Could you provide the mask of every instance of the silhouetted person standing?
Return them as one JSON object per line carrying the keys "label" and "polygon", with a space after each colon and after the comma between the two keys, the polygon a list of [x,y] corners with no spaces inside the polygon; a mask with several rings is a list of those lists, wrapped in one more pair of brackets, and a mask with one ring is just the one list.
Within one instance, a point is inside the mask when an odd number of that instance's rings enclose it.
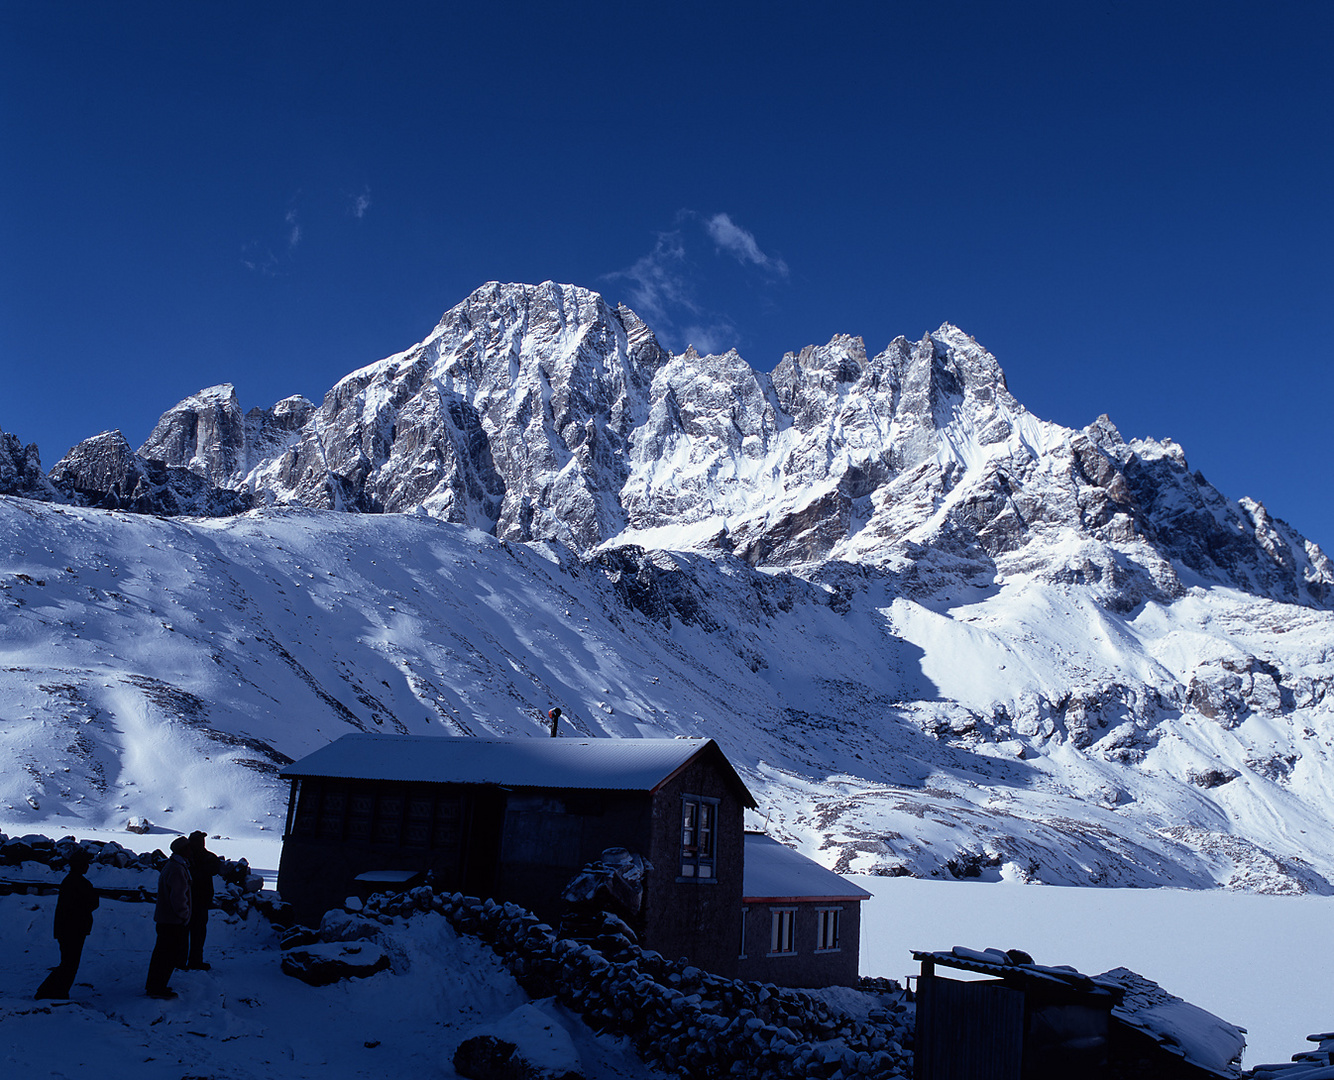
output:
{"label": "silhouetted person standing", "polygon": [[69,853],[69,872],[60,885],[54,920],[54,936],[59,944],[61,957],[60,963],[43,982],[36,992],[35,999],[68,998],[80,963],[85,942],[93,923],[92,913],[99,905],[99,899],[95,889],[85,875],[92,859],[83,848],[75,847]]}
{"label": "silhouetted person standing", "polygon": [[179,995],[168,986],[172,970],[185,965],[189,928],[192,912],[190,866],[188,858],[190,843],[185,837],[177,837],[171,844],[172,855],[162,866],[159,877],[155,914],[156,942],[150,959],[146,988],[148,996],[161,999],[172,999]]}
{"label": "silhouetted person standing", "polygon": [[555,707],[549,710],[548,716],[550,724],[550,735],[554,738],[558,736],[558,727],[560,719],[562,715],[562,711],[559,707]]}
{"label": "silhouetted person standing", "polygon": [[188,952],[186,969],[207,970],[212,966],[203,959],[203,948],[207,932],[208,914],[212,906],[214,891],[213,879],[219,868],[219,858],[205,847],[205,832],[195,831],[189,836],[192,911],[188,929]]}

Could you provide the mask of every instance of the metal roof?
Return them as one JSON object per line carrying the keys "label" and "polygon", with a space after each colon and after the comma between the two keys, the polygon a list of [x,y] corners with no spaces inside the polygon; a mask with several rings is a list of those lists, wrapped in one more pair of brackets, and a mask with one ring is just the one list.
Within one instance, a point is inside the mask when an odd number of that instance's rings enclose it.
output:
{"label": "metal roof", "polygon": [[929,952],[913,950],[912,955],[917,960],[993,976],[1022,984],[1044,984],[1064,987],[1074,991],[1115,999],[1120,996],[1117,987],[1103,984],[1071,967],[1038,965],[1034,963],[1018,963],[999,949],[973,950],[957,946],[950,951]]}
{"label": "metal roof", "polygon": [[743,899],[747,901],[822,900],[859,902],[869,898],[872,894],[771,837],[756,833],[747,833],[744,838]]}
{"label": "metal roof", "polygon": [[279,775],[284,778],[321,777],[331,778],[492,785],[533,788],[653,791],[700,753],[715,753],[726,773],[738,786],[744,805],[755,806],[750,793],[713,740],[704,738],[660,739],[607,738],[603,739],[532,738],[498,739],[446,736],[418,736],[352,733],[342,737],[284,768]]}

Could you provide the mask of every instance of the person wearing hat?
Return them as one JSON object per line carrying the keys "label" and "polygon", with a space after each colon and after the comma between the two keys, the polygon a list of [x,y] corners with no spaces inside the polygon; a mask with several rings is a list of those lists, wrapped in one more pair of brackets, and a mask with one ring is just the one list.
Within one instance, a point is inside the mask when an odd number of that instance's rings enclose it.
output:
{"label": "person wearing hat", "polygon": [[85,876],[92,858],[83,847],[74,846],[68,854],[69,871],[60,886],[54,919],[54,936],[59,944],[61,958],[59,964],[43,982],[36,992],[35,999],[68,998],[79,967],[84,946],[93,924],[92,912],[99,906],[98,893]]}
{"label": "person wearing hat", "polygon": [[160,999],[172,999],[179,995],[168,986],[172,970],[186,965],[189,925],[192,913],[191,878],[189,857],[190,847],[187,837],[180,836],[171,842],[171,855],[160,870],[155,911],[156,941],[150,959],[146,987],[147,996]]}
{"label": "person wearing hat", "polygon": [[207,932],[208,913],[212,906],[214,891],[213,879],[219,870],[220,863],[216,854],[207,850],[205,843],[206,833],[196,830],[189,835],[190,851],[192,913],[188,928],[189,941],[186,968],[193,970],[208,970],[212,966],[203,959],[203,948]]}

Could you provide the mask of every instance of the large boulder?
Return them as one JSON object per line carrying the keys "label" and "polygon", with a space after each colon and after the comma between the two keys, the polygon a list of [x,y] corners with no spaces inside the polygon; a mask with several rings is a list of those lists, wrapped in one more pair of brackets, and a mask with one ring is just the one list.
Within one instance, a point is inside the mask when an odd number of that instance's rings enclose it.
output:
{"label": "large boulder", "polygon": [[380,946],[366,941],[357,941],[312,945],[287,952],[281,960],[281,971],[312,986],[330,985],[345,978],[365,978],[391,967],[389,957]]}
{"label": "large boulder", "polygon": [[479,1028],[459,1045],[448,1063],[458,1075],[474,1080],[582,1080],[582,1063],[570,1036],[562,1026],[535,1005],[525,1004],[500,1021]]}

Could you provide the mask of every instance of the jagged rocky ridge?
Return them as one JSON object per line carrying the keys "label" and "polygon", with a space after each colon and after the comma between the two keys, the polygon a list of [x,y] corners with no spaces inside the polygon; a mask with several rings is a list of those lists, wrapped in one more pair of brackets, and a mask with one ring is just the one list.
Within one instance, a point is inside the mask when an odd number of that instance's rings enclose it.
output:
{"label": "jagged rocky ridge", "polygon": [[[1326,607],[1334,601],[1334,566],[1319,548],[1249,499],[1229,500],[1189,468],[1182,449],[1169,441],[1124,440],[1106,416],[1079,432],[1038,420],[1015,401],[993,356],[948,323],[915,343],[900,337],[872,358],[859,338],[843,336],[786,356],[770,375],[752,370],[739,355],[668,354],[636,314],[580,287],[487,284],[447,313],[423,343],[344,377],[317,407],[300,396],[243,415],[232,386],[211,387],[171,408],[134,455],[118,432],[81,443],[51,471],[55,486],[84,504],[172,514],[226,514],[283,503],[367,513],[423,511],[512,540],[555,539],[579,551],[623,544],[734,553],[755,567],[792,567],[839,561],[888,567],[910,580],[925,550],[948,556],[975,578],[1038,571],[1049,581],[1089,584],[1115,609],[1182,595],[1179,565],[1205,578],[1274,599]],[[1053,543],[1067,554],[1054,562]]]}
{"label": "jagged rocky ridge", "polygon": [[1231,502],[1190,471],[1175,444],[1124,440],[1105,418],[1079,433],[1035,419],[1010,397],[995,359],[952,326],[912,343],[900,339],[874,359],[851,337],[789,356],[770,376],[753,372],[737,357],[668,356],[633,313],[573,287],[488,285],[451,311],[423,344],[347,376],[317,406],[299,397],[244,415],[230,386],[206,390],[169,411],[137,454],[115,433],[80,444],[42,485],[35,452],[6,437],[0,472],[24,498],[193,515],[250,513],[173,521],[0,499],[9,547],[0,553],[0,603],[17,615],[0,680],[13,767],[0,778],[0,805],[37,818],[79,793],[102,815],[160,812],[128,729],[209,760],[190,781],[202,800],[235,765],[253,774],[245,798],[278,814],[273,766],[349,729],[417,730],[423,721],[457,733],[524,734],[558,700],[594,734],[706,733],[722,740],[785,837],[841,869],[1105,884],[1227,885],[1271,891],[1334,890],[1334,843],[1325,824],[1334,794],[1334,622],[1329,559],[1250,500]]}

